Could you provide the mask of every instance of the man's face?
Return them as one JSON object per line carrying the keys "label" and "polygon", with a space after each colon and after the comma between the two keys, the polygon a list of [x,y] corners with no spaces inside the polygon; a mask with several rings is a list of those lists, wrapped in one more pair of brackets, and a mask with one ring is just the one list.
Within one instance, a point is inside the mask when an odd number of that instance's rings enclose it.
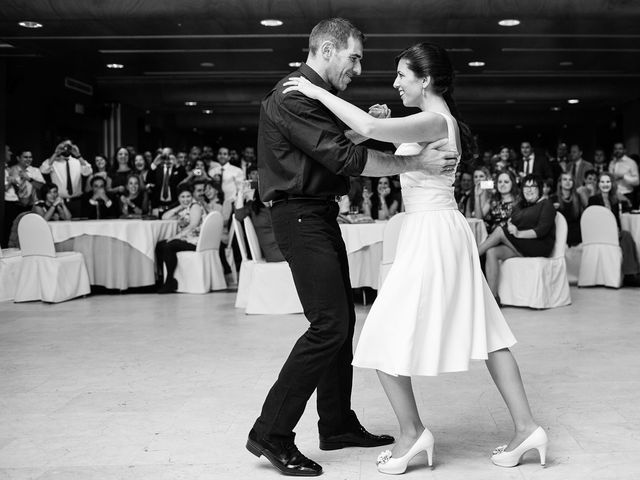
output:
{"label": "man's face", "polygon": [[582,152],[580,148],[576,145],[572,145],[570,151],[570,156],[572,161],[578,161],[582,156]]}
{"label": "man's face", "polygon": [[621,143],[615,143],[613,149],[613,154],[616,159],[622,158],[623,157],[625,153],[625,149],[623,144]]}
{"label": "man's face", "polygon": [[461,178],[460,185],[462,191],[469,191],[473,186],[473,178],[471,174],[467,173],[463,173]]}
{"label": "man's face", "polygon": [[521,153],[523,156],[524,157],[528,157],[532,152],[532,148],[530,143],[528,142],[522,142],[521,147]]}
{"label": "man's face", "polygon": [[231,149],[230,151],[229,149],[229,160],[233,162],[237,162],[239,158],[237,151],[235,149]]}
{"label": "man's face", "polygon": [[202,157],[208,160],[214,159],[213,158],[213,150],[211,146],[204,146],[202,152]]}
{"label": "man's face", "polygon": [[563,143],[560,143],[557,147],[557,157],[560,158],[565,158],[567,155],[567,145]]}
{"label": "man's face", "polygon": [[217,157],[217,161],[222,165],[226,164],[229,160],[230,158],[229,154],[229,150],[223,147],[218,150]]}
{"label": "man's face", "polygon": [[594,152],[594,162],[598,164],[604,163],[605,161],[605,155],[604,151],[599,149]]}
{"label": "man's face", "polygon": [[201,151],[199,147],[195,146],[193,146],[190,151],[189,153],[189,157],[193,162],[200,157],[201,153]]}
{"label": "man's face", "polygon": [[23,151],[19,158],[20,165],[24,168],[29,167],[31,164],[33,159],[32,154],[29,150],[24,152]]}
{"label": "man's face", "polygon": [[244,158],[247,162],[254,162],[255,160],[255,155],[254,148],[252,147],[245,147],[243,154]]}
{"label": "man's face", "polygon": [[176,159],[178,165],[183,166],[185,165],[187,156],[186,152],[178,152]]}
{"label": "man's face", "polygon": [[359,76],[361,73],[361,60],[363,56],[363,47],[360,41],[350,37],[347,44],[346,48],[338,50],[335,46],[328,63],[326,71],[328,83],[338,91],[345,91],[353,76]]}
{"label": "man's face", "polygon": [[204,198],[205,185],[203,184],[195,184],[193,192],[193,196],[196,201],[202,201]]}

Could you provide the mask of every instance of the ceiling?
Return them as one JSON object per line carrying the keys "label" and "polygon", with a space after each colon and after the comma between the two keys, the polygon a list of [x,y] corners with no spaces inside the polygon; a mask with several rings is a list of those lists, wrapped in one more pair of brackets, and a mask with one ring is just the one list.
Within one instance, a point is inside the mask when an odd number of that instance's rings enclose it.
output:
{"label": "ceiling", "polygon": [[[28,0],[1,0],[0,23],[0,59],[7,60],[9,76],[20,69],[41,72],[59,72],[91,84],[102,99],[114,99],[147,110],[173,115],[178,128],[235,128],[256,126],[259,100],[273,83],[290,71],[289,62],[305,60],[308,33],[319,19],[340,15],[353,21],[367,36],[362,76],[353,83],[344,96],[363,107],[376,102],[388,102],[393,109],[403,110],[391,85],[394,78],[394,56],[405,47],[418,41],[432,41],[448,48],[457,72],[456,96],[462,112],[472,123],[503,125],[527,122],[544,124],[559,118],[584,121],[586,112],[606,110],[640,98],[640,1],[622,0],[288,0]],[[285,22],[279,27],[264,27],[258,22],[265,18],[276,18]],[[518,18],[522,23],[514,27],[499,27],[499,19]],[[17,25],[25,19],[44,24],[40,29],[26,29]],[[485,67],[468,67],[469,61],[484,61]],[[108,63],[124,64],[121,70],[106,69]],[[579,98],[578,105],[567,105],[568,98]],[[199,102],[195,107],[184,106],[185,101]],[[212,115],[201,112],[210,107]]]}

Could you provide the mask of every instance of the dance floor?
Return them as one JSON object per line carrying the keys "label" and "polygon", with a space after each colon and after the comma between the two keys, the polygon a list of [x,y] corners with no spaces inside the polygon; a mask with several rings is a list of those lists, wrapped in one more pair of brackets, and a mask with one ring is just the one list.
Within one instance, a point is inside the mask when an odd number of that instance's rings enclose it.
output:
{"label": "dance floor", "polygon": [[[258,460],[244,449],[245,438],[292,344],[307,325],[303,316],[247,316],[233,308],[235,293],[223,292],[204,295],[100,295],[56,305],[0,303],[0,479],[173,479],[280,479],[264,458]],[[489,459],[491,449],[507,441],[512,430],[509,415],[482,362],[475,362],[469,372],[415,380],[420,411],[436,439],[434,470],[425,467],[426,457],[417,457],[405,477],[427,479],[631,479],[640,477],[640,289],[572,289],[573,306],[545,311],[507,308],[503,310],[519,342],[514,348],[536,418],[546,427],[551,441],[546,470],[541,468],[533,451],[519,468],[507,469],[493,466]],[[301,451],[325,467],[324,479],[347,480],[386,478],[376,472],[375,461],[380,449],[347,449],[325,453],[318,449],[315,404],[313,398],[298,428],[296,440]],[[373,432],[396,433],[395,418],[373,371],[355,369],[353,405],[363,424]],[[358,306],[358,328],[364,320],[369,307]]]}

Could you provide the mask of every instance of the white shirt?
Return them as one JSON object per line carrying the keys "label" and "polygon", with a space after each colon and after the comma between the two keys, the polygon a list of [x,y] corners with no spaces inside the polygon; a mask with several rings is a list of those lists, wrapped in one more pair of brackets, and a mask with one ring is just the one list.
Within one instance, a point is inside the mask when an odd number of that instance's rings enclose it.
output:
{"label": "white shirt", "polygon": [[4,200],[10,202],[18,202],[19,198],[13,183],[9,181],[9,169],[5,167],[5,185]]}
{"label": "white shirt", "polygon": [[41,183],[45,183],[45,180],[42,175],[39,169],[35,167],[31,166],[28,166],[25,171],[26,171],[27,176],[32,180]]}
{"label": "white shirt", "polygon": [[221,186],[225,199],[235,199],[237,192],[237,183],[242,183],[245,179],[244,171],[240,168],[228,163],[221,165],[217,162],[211,162],[211,167],[208,173],[212,177],[216,175],[221,175]]}
{"label": "white shirt", "polygon": [[523,167],[525,175],[526,174],[532,174],[533,172],[533,167],[535,159],[535,154],[533,153],[527,157],[523,159],[524,161]]}
{"label": "white shirt", "polygon": [[[47,160],[41,165],[40,170],[42,174],[50,174],[52,182],[57,185],[60,197],[65,198],[71,197],[67,191],[67,179],[66,160],[61,160],[56,160],[51,163]],[[69,166],[73,191],[72,197],[75,198],[82,196],[83,192],[82,177],[91,175],[92,171],[91,165],[85,162],[84,166],[78,159],[69,156]]]}
{"label": "white shirt", "polygon": [[634,160],[626,155],[625,155],[619,159],[612,160],[609,166],[609,171],[616,178],[619,192],[623,194],[628,194],[632,192],[634,187],[639,185],[640,179],[637,165]]}

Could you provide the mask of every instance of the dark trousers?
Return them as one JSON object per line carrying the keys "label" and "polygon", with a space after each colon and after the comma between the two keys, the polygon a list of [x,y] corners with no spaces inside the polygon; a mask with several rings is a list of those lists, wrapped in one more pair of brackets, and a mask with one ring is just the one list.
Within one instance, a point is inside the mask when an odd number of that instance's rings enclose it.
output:
{"label": "dark trousers", "polygon": [[172,279],[177,265],[177,252],[184,251],[193,251],[196,249],[196,245],[183,240],[175,239],[170,241],[164,240],[160,241],[156,246],[155,251],[161,278],[162,278],[162,266],[165,265],[167,271],[165,281]]}
{"label": "dark trousers", "polygon": [[355,322],[355,313],[350,282],[346,251],[337,222],[338,207],[335,202],[309,201],[278,202],[271,210],[273,227],[277,243],[292,271],[294,282],[307,318],[310,324],[308,330],[297,340],[278,377],[268,394],[254,429],[259,438],[278,439],[293,438],[293,430],[301,417],[312,393],[317,389],[318,426],[320,435],[327,436],[345,432],[358,422],[350,406],[352,383],[352,345]]}

